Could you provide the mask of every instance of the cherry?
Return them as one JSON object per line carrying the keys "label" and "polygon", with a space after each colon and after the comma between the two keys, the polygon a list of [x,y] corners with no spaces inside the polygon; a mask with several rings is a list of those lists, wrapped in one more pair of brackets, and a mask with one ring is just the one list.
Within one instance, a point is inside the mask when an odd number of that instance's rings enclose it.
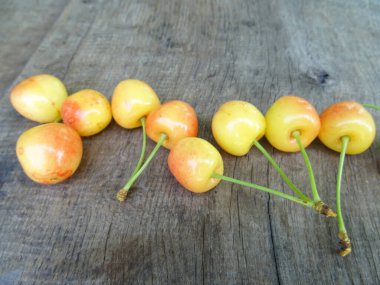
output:
{"label": "cherry", "polygon": [[340,156],[337,176],[336,189],[336,201],[338,228],[338,234],[342,247],[340,253],[341,256],[347,256],[351,251],[351,243],[343,219],[341,207],[341,182],[343,171],[343,167],[346,154],[358,154],[363,152],[368,149],[374,140],[376,130],[374,121],[371,115],[362,105],[354,101],[344,101],[333,104],[320,114],[321,124],[321,129],[319,135],[320,141],[329,148],[335,151],[340,152]]}
{"label": "cherry", "polygon": [[90,136],[98,133],[108,126],[112,119],[111,107],[107,98],[97,90],[86,89],[78,92],[68,97],[62,104],[61,111],[63,122],[73,128],[82,136]]}
{"label": "cherry", "polygon": [[147,117],[146,128],[147,134],[153,141],[158,142],[163,135],[166,135],[166,138],[163,142],[163,146],[169,149],[175,145],[180,140],[185,137],[196,137],[198,130],[198,122],[196,113],[192,106],[185,102],[178,100],[174,100],[161,105],[159,108],[151,112]]}
{"label": "cherry", "polygon": [[254,143],[255,142],[260,140],[265,134],[266,122],[264,117],[260,111],[253,105],[244,101],[230,101],[221,105],[212,118],[212,132],[215,139],[219,146],[227,152],[236,156],[242,156],[248,153]]}
{"label": "cherry", "polygon": [[11,103],[18,113],[31,120],[41,123],[59,122],[61,118],[60,113],[60,109],[64,101],[68,95],[65,87],[61,80],[51,75],[45,74],[41,74],[32,76],[20,82],[12,89],[10,97]]}
{"label": "cherry", "polygon": [[142,126],[142,119],[146,117],[150,112],[156,109],[160,106],[160,101],[154,90],[146,83],[142,81],[134,79],[129,79],[120,82],[116,87],[113,93],[112,100],[112,113],[115,120],[122,127],[130,129]]}
{"label": "cherry", "polygon": [[320,120],[317,112],[311,104],[303,98],[295,96],[283,96],[273,103],[266,113],[265,117],[267,125],[265,135],[271,145],[281,151],[288,152],[296,152],[300,151],[300,147],[293,133],[299,131],[299,137],[305,149],[318,135],[320,128]]}
{"label": "cherry", "polygon": [[24,171],[29,178],[36,182],[43,184],[53,184],[58,183],[70,177],[77,169],[81,161],[83,148],[81,138],[73,128],[61,123],[50,123],[37,126],[26,131],[19,137],[16,146],[16,153],[19,161]]}
{"label": "cherry", "polygon": [[341,139],[345,136],[349,137],[350,142],[347,147],[347,154],[358,154],[363,152],[368,149],[374,140],[376,131],[375,123],[370,113],[360,104],[354,101],[343,101],[334,104],[329,107],[320,114],[321,123],[322,123],[321,129],[319,134],[319,138],[323,144],[334,151],[341,152],[342,143]]}

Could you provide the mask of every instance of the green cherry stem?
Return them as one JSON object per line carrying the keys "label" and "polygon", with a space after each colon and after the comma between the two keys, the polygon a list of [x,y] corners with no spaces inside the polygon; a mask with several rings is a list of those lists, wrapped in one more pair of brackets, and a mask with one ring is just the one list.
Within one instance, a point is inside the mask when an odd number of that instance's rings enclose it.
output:
{"label": "green cherry stem", "polygon": [[348,144],[349,142],[349,137],[344,135],[341,139],[342,144],[339,163],[337,176],[336,193],[336,202],[337,214],[338,228],[339,232],[338,234],[342,247],[340,253],[341,256],[345,256],[351,252],[351,242],[348,236],[344,223],[341,208],[341,184],[343,171],[343,167]]}
{"label": "green cherry stem", "polygon": [[309,175],[313,199],[316,202],[321,201],[321,199],[318,193],[316,184],[313,170],[308,156],[302,143],[300,136],[300,131],[294,131],[292,134],[292,135],[296,140],[301,152],[307,168]]}
{"label": "green cherry stem", "polygon": [[140,168],[144,160],[145,153],[146,149],[146,118],[144,117],[143,116],[140,120],[143,132],[142,137],[142,146],[139,160],[131,176],[132,177],[135,175]]}
{"label": "green cherry stem", "polygon": [[[128,183],[131,179],[137,172],[140,168],[144,160],[145,153],[146,149],[146,118],[144,117],[143,116],[140,120],[143,132],[142,137],[142,146],[139,160],[131,176],[128,180],[127,182],[117,195],[117,197],[120,201],[124,201],[126,198],[128,190],[126,187]],[[123,190],[124,188],[125,190],[125,191]]]}
{"label": "green cherry stem", "polygon": [[117,199],[122,202],[126,199],[128,192],[138,178],[146,168],[157,152],[158,150],[167,138],[167,134],[161,134],[161,135],[156,145],[150,154],[145,161],[134,175],[132,175],[125,185],[117,194]]}
{"label": "green cherry stem", "polygon": [[300,136],[300,131],[295,131],[291,134],[296,140],[299,147],[307,168],[309,175],[309,177],[312,193],[314,204],[314,208],[317,212],[322,214],[328,217],[335,217],[336,213],[329,208],[321,199],[318,193],[313,170],[311,164],[310,160],[302,143]]}
{"label": "green cherry stem", "polygon": [[257,149],[259,149],[277,171],[283,179],[294,192],[296,194],[303,200],[307,202],[313,201],[308,197],[300,190],[296,187],[288,177],[274,160],[273,158],[258,141],[255,140],[253,143]]}
{"label": "green cherry stem", "polygon": [[380,111],[380,106],[379,106],[372,104],[365,103],[361,105],[365,107],[367,108],[370,108]]}
{"label": "green cherry stem", "polygon": [[311,201],[305,201],[297,197],[283,193],[277,190],[272,189],[252,183],[251,183],[226,176],[215,173],[213,173],[211,177],[214,178],[223,180],[229,182],[252,188],[265,192],[281,197],[305,206],[313,208],[315,202]]}

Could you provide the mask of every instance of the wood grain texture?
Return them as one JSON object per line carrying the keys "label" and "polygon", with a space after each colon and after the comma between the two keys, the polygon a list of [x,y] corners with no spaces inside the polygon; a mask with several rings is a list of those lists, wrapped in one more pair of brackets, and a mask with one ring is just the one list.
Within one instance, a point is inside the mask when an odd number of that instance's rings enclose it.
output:
{"label": "wood grain texture", "polygon": [[62,10],[68,1],[66,0],[52,0],[41,2],[36,0],[28,1],[24,1],[2,0],[0,6],[0,17],[1,21],[0,30],[0,96],[3,96],[7,87],[21,71],[24,66],[43,39],[60,14]]}
{"label": "wood grain texture", "polygon": [[[70,93],[86,88],[93,88],[111,98],[113,89],[119,81],[128,78],[137,78],[148,82],[164,101],[181,99],[193,105],[199,116],[199,135],[215,144],[210,129],[211,117],[221,103],[235,99],[251,101],[264,112],[278,97],[290,93],[305,97],[320,111],[337,100],[352,99],[362,102],[380,104],[378,93],[380,89],[380,4],[374,1],[263,1],[238,0],[234,1],[196,0],[192,1],[135,0],[131,1],[72,1],[53,2],[35,13],[50,16],[43,24],[42,18],[33,22],[36,26],[51,25],[40,29],[30,48],[11,45],[22,39],[31,26],[24,22],[20,29],[15,23],[26,16],[20,11],[6,19],[12,34],[11,44],[0,46],[0,58],[8,57],[10,50],[24,54],[23,59],[6,61],[1,67],[0,134],[0,284],[380,284],[380,209],[379,205],[380,136],[365,154],[348,157],[344,171],[343,192],[343,206],[347,227],[354,245],[352,254],[344,259],[338,255],[337,225],[334,219],[328,220],[296,204],[252,190],[222,182],[215,190],[199,196],[183,189],[170,174],[166,165],[167,150],[160,150],[146,174],[141,177],[125,203],[119,203],[114,198],[117,191],[130,174],[139,155],[141,130],[125,130],[113,123],[102,133],[84,140],[84,157],[76,174],[64,183],[53,186],[40,186],[30,181],[22,171],[14,152],[15,143],[21,132],[37,124],[23,118],[13,110],[8,100],[10,87],[29,75],[40,73],[51,73],[63,79]],[[222,151],[226,174],[291,193],[277,173],[255,148],[247,156],[236,158]],[[308,149],[321,195],[329,204],[334,205],[335,176],[339,157],[316,141]],[[287,154],[276,151],[264,140],[263,144],[300,188],[310,192],[307,172],[300,154]],[[376,121],[380,122],[380,115],[374,113]],[[149,141],[148,152],[155,146]]]}

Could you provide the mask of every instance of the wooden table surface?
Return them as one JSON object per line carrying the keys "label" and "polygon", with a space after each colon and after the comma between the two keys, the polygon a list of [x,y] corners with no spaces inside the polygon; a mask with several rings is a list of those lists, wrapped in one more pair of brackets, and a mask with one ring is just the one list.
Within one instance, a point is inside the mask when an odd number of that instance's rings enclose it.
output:
{"label": "wooden table surface", "polygon": [[[327,219],[300,205],[257,191],[223,182],[206,194],[192,194],[180,186],[169,172],[166,162],[168,151],[161,149],[124,204],[116,201],[114,195],[131,173],[139,154],[141,130],[124,130],[114,122],[100,134],[84,139],[84,155],[79,169],[69,180],[54,186],[41,186],[30,181],[22,171],[15,154],[15,143],[21,133],[37,124],[21,117],[9,103],[10,90],[17,82],[33,74],[49,73],[62,78],[70,93],[87,88],[96,89],[110,98],[117,83],[130,77],[147,81],[156,91],[163,102],[175,99],[187,101],[195,107],[199,120],[199,136],[215,144],[210,127],[211,117],[222,102],[237,99],[249,101],[265,112],[274,101],[283,95],[296,94],[307,99],[320,111],[338,100],[352,99],[362,102],[380,104],[380,2],[373,0],[288,1],[272,0],[212,0],[170,1],[158,0],[104,1],[48,0],[44,1],[2,0],[0,7],[0,284],[380,284],[380,135],[365,153],[347,158],[344,171],[342,201],[345,220],[353,245],[353,252],[344,259],[338,255],[337,223],[335,219]],[[245,157],[236,158],[222,151],[225,174],[292,193],[257,149],[253,148]],[[334,208],[336,171],[339,156],[316,141],[308,149],[321,196]],[[310,194],[307,171],[300,153],[287,154],[274,150],[263,138],[263,145],[298,186]],[[372,112],[376,121],[380,123],[380,114]],[[148,152],[154,147],[154,142],[148,141]]]}

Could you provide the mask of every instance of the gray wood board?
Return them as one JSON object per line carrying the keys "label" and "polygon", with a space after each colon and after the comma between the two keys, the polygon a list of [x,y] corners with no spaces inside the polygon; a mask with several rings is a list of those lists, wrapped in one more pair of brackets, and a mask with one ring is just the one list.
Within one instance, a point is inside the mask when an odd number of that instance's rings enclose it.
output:
{"label": "gray wood board", "polygon": [[38,46],[60,14],[62,10],[68,1],[66,0],[48,0],[43,2],[35,0],[22,1],[6,0],[2,0],[0,4],[0,63],[0,96],[4,96],[5,90],[8,86],[22,70],[24,66]]}
{"label": "gray wood board", "polygon": [[[121,204],[115,200],[115,194],[130,174],[139,155],[141,131],[123,129],[114,123],[98,135],[84,139],[84,155],[79,169],[71,179],[54,186],[39,186],[26,177],[17,161],[14,149],[18,137],[22,132],[37,124],[23,118],[14,111],[9,103],[9,89],[25,77],[36,73],[51,73],[63,79],[70,93],[86,88],[96,89],[111,98],[113,89],[119,81],[128,78],[137,78],[148,82],[157,92],[163,102],[179,98],[193,105],[199,116],[199,135],[215,144],[210,128],[211,117],[222,102],[238,99],[250,101],[264,112],[281,95],[294,94],[307,98],[320,111],[335,101],[347,99],[380,104],[378,93],[380,89],[380,4],[374,1],[246,1],[204,1],[102,1],[60,1],[32,11],[42,16],[36,23],[38,34],[29,48],[17,44],[30,26],[24,22],[22,28],[15,24],[27,15],[20,5],[12,18],[1,18],[1,23],[7,22],[12,36],[11,44],[0,46],[1,59],[19,51],[24,58],[5,61],[1,66],[0,129],[0,284],[330,284],[380,284],[380,218],[379,198],[380,136],[366,153],[347,158],[343,183],[343,206],[347,227],[354,246],[352,254],[344,259],[338,255],[337,225],[335,219],[326,219],[299,205],[256,191],[222,182],[215,190],[199,195],[184,190],[171,175],[166,165],[167,150],[160,150],[145,175],[140,178],[126,202]],[[221,151],[225,165],[225,174],[292,193],[256,148],[247,155],[238,159]],[[339,156],[315,141],[308,149],[321,195],[333,207],[335,202],[335,176]],[[263,139],[263,144],[299,187],[310,193],[307,172],[301,155],[277,152]],[[380,115],[373,112],[376,121],[380,122]],[[155,146],[149,141],[148,152]]]}

